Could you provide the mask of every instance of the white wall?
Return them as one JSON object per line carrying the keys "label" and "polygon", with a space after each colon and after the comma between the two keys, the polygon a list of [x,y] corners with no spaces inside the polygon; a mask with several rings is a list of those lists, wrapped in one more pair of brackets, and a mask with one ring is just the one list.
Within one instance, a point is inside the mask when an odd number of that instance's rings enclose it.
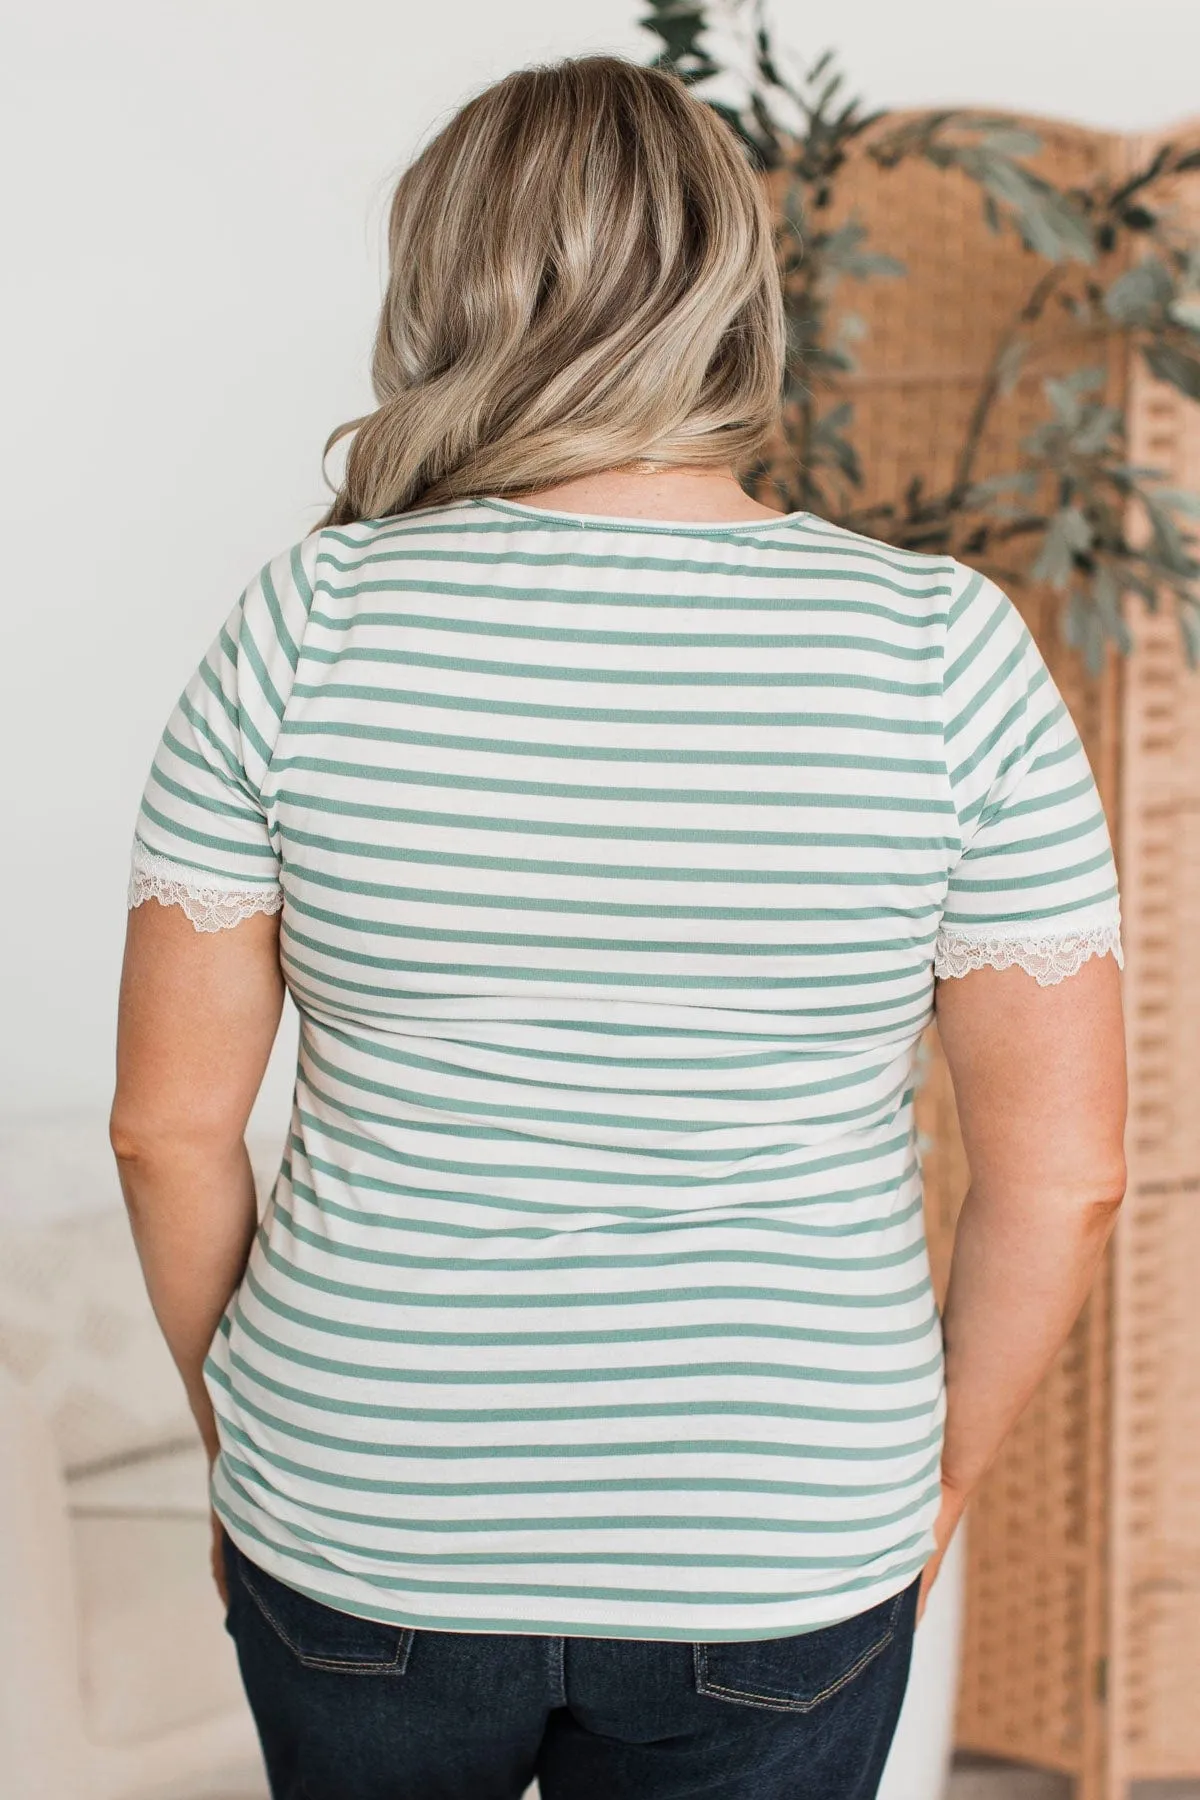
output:
{"label": "white wall", "polygon": [[[265,558],[306,532],[325,501],[318,454],[330,427],[369,405],[365,366],[380,290],[380,224],[390,181],[424,131],[469,91],[520,62],[602,47],[643,55],[638,0],[516,0],[435,5],[359,0],[43,0],[10,12],[4,28],[0,124],[8,291],[3,303],[5,557],[0,701],[7,865],[0,887],[4,1009],[0,1118],[106,1107],[111,1093],[113,1028],[130,830],[152,749],[177,692],[240,590]],[[1009,0],[1005,7],[952,0],[774,0],[780,34],[806,53],[836,44],[868,99],[899,104],[969,99],[1133,129],[1200,111],[1200,5],[1173,0]],[[283,1118],[295,1041],[290,1027],[277,1049],[258,1120]]]}
{"label": "white wall", "polygon": [[851,88],[875,105],[976,104],[1030,112],[1130,132],[1200,115],[1200,7],[1195,0],[884,0],[766,0],[781,37],[806,58],[834,45],[848,70]]}

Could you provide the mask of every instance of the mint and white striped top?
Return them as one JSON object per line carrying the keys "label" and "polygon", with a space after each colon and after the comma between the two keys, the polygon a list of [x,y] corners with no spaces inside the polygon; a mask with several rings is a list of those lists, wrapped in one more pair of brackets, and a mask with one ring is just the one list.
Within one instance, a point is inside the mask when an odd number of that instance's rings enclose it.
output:
{"label": "mint and white striped top", "polygon": [[953,559],[902,552],[804,513],[732,526],[619,520],[478,499],[318,532],[267,564],[234,606],[169,716],[138,811],[129,898],[182,904],[200,929],[280,908],[280,958],[301,1022],[291,1127],[261,1228],[205,1364],[222,1440],[212,1499],[234,1541],[275,1576],[343,1611],[415,1627],[688,1640],[759,1638],[813,1629],[869,1607],[909,1583],[933,1549],[944,1403],[941,1324],[930,1282],[913,1111],[915,1047],[931,1016],[935,977],[1015,961],[1044,983],[1121,944],[1114,854],[1086,753],[1043,659],[1010,598]]}

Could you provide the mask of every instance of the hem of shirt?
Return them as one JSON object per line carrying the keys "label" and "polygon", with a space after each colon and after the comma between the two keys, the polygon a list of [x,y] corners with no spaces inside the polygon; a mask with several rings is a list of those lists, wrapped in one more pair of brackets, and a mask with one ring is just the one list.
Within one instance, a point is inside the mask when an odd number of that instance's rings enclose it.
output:
{"label": "hem of shirt", "polygon": [[230,894],[245,893],[274,895],[282,891],[276,875],[231,874],[218,872],[200,863],[192,863],[151,848],[141,837],[135,836],[130,847],[129,864],[131,875],[160,876],[165,879],[176,879],[191,891]]}
{"label": "hem of shirt", "polygon": [[533,1605],[513,1604],[498,1618],[482,1620],[469,1615],[443,1615],[410,1608],[382,1608],[375,1610],[336,1592],[307,1585],[296,1579],[294,1562],[228,1512],[216,1490],[216,1467],[209,1486],[212,1506],[222,1526],[239,1551],[268,1574],[317,1603],[359,1618],[404,1629],[486,1635],[518,1635],[612,1639],[652,1642],[712,1643],[756,1641],[806,1634],[832,1626],[882,1603],[910,1587],[938,1547],[930,1525],[920,1551],[855,1593],[851,1612],[835,1608],[830,1616],[802,1622],[775,1620],[738,1628],[718,1627],[705,1622],[649,1629],[644,1623],[625,1624],[617,1617],[595,1621],[551,1616]]}
{"label": "hem of shirt", "polygon": [[1123,923],[1120,893],[1083,905],[1073,905],[1053,913],[1003,920],[982,920],[970,917],[948,918],[944,912],[937,927],[938,934],[971,941],[1000,940],[1017,943],[1057,939],[1076,935],[1107,925],[1120,930]]}

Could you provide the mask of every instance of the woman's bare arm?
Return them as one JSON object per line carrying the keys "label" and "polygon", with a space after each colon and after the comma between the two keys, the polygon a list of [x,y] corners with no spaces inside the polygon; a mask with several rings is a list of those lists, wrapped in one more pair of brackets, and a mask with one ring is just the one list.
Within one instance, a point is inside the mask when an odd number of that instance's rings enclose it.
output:
{"label": "woman's bare arm", "polygon": [[1125,1191],[1126,1060],[1120,972],[1112,955],[1089,958],[1075,974],[1043,987],[1023,970],[984,968],[938,983],[934,1002],[938,1031],[951,1074],[969,1169],[969,1188],[958,1223],[943,1314],[948,1410],[942,1466],[945,1497],[941,1550],[961,1511],[1064,1343],[1087,1297]]}
{"label": "woman's bare arm", "polygon": [[129,912],[119,1003],[116,1085],[109,1123],[110,1138],[151,1303],[178,1369],[211,1460],[217,1448],[214,1420],[202,1376],[204,1358],[220,1317],[243,1272],[256,1223],[255,1189],[243,1134],[279,1027],[284,991],[278,956],[278,915],[256,914],[227,929],[199,933],[180,907],[149,900]]}

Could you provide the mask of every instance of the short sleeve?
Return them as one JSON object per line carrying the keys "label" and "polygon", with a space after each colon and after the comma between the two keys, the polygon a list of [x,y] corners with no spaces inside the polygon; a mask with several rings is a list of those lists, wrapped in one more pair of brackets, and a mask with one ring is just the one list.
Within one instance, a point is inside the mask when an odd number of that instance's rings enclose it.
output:
{"label": "short sleeve", "polygon": [[304,630],[312,603],[318,533],[267,563],[239,597],[176,701],[158,742],[136,815],[127,901],[131,909],[149,898],[180,906],[198,930],[217,930],[257,912],[277,912],[283,904],[277,841],[263,787],[297,669]]}
{"label": "short sleeve", "polygon": [[933,957],[936,978],[958,977],[979,966],[1022,967],[1044,985],[1074,973],[1089,956],[1111,952],[1123,969],[1117,872],[1109,830],[1089,759],[1065,702],[1024,620],[1008,595],[987,577],[958,565],[959,578],[947,617],[943,691],[946,764],[957,817],[960,848],[952,863]]}

